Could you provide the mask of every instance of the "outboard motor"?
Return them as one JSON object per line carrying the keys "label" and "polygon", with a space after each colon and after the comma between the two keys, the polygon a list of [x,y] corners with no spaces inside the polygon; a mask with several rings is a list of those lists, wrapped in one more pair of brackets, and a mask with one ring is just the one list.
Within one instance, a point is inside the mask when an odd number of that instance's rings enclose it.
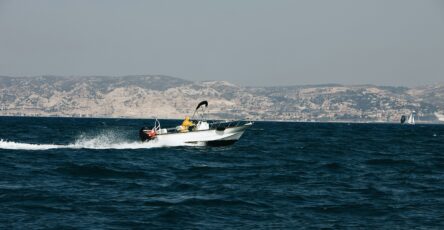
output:
{"label": "outboard motor", "polygon": [[150,130],[146,127],[142,127],[139,131],[139,137],[142,142],[144,142],[149,139],[148,138],[147,132]]}
{"label": "outboard motor", "polygon": [[142,127],[139,131],[139,137],[142,142],[149,141],[155,138],[156,136],[156,132],[154,130],[150,129],[147,127]]}

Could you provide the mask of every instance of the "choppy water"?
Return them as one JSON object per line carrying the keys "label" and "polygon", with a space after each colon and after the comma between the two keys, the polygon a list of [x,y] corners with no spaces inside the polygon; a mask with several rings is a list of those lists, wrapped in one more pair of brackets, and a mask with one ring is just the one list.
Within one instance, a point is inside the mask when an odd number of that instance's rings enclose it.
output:
{"label": "choppy water", "polygon": [[[183,147],[177,143],[143,144],[138,143],[138,129],[147,122],[143,120],[112,119],[27,118],[0,117],[0,226],[7,229],[14,228],[32,229],[39,228],[108,228],[115,229],[138,228],[188,228],[215,229],[238,228],[248,229],[269,228],[402,228],[444,228],[444,125],[401,126],[394,124],[344,124],[259,122],[246,132],[241,141],[230,147]],[[180,121],[162,121],[166,125],[175,125]]]}

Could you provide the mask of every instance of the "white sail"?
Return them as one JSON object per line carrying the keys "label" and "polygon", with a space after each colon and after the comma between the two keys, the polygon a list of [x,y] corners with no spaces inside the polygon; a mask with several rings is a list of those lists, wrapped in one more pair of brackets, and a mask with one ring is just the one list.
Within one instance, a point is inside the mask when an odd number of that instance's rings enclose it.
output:
{"label": "white sail", "polygon": [[412,112],[409,117],[407,123],[413,125],[415,124],[415,117],[414,119],[415,112]]}

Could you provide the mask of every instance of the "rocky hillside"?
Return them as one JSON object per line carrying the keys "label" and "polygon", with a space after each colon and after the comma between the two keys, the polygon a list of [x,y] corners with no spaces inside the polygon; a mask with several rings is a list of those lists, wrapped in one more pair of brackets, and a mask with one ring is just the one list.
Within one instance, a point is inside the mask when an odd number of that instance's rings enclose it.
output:
{"label": "rocky hillside", "polygon": [[192,113],[195,106],[201,99],[210,101],[209,117],[216,119],[229,119],[248,118],[256,120],[338,121],[371,121],[398,122],[401,115],[408,114],[413,110],[417,111],[421,121],[434,122],[444,118],[444,85],[413,88],[393,87],[384,87],[369,85],[354,86],[330,85],[276,87],[241,87],[224,81],[212,82],[192,82],[166,76],[149,75],[141,76],[103,77],[104,76],[72,77],[42,76],[38,77],[0,77],[0,115],[53,116],[108,117],[181,118]]}

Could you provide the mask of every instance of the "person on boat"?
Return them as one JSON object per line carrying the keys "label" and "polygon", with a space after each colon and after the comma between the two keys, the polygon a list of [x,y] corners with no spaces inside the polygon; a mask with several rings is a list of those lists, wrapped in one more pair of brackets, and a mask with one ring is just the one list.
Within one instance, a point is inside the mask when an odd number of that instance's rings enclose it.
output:
{"label": "person on boat", "polygon": [[188,132],[190,127],[194,126],[194,124],[191,120],[190,122],[190,117],[188,116],[186,116],[184,121],[183,121],[181,126],[180,127],[180,131],[183,132]]}

